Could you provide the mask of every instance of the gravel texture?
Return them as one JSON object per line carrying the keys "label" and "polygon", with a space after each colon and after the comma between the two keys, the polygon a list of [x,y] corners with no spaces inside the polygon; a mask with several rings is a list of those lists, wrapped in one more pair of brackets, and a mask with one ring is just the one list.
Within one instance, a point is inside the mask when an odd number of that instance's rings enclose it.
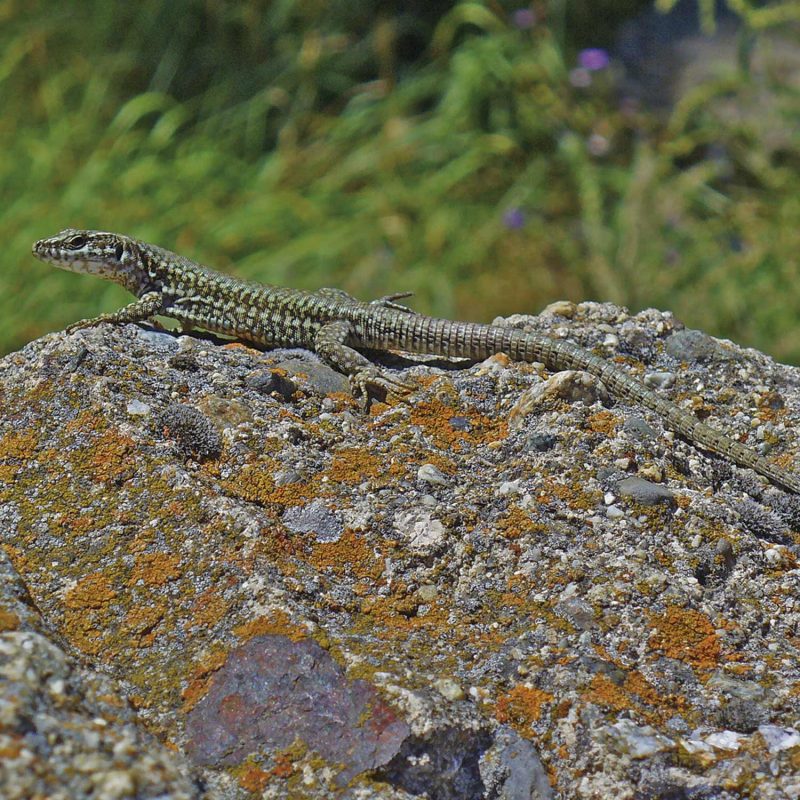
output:
{"label": "gravel texture", "polygon": [[[800,501],[672,435],[651,412],[610,400],[602,386],[582,373],[548,374],[540,364],[513,364],[500,355],[477,365],[399,362],[417,390],[408,398],[361,413],[340,377],[303,350],[259,352],[240,346],[129,325],[49,335],[0,361],[0,676],[0,797],[392,798],[603,799],[800,798]],[[683,329],[667,314],[650,310],[633,316],[613,305],[559,303],[538,317],[510,317],[506,323],[570,338],[604,355],[706,420],[791,466],[800,449],[800,370],[775,364],[765,355]]]}

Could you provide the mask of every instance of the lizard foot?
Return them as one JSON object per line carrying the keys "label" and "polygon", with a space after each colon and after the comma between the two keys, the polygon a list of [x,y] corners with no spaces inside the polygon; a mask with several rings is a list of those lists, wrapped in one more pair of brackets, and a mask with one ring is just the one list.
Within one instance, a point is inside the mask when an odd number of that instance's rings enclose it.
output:
{"label": "lizard foot", "polygon": [[406,291],[408,292],[400,292],[384,296],[371,301],[370,304],[408,313],[415,313],[412,309],[402,304],[395,302],[396,300],[412,296],[413,292]]}
{"label": "lizard foot", "polygon": [[351,391],[365,409],[368,405],[370,395],[376,395],[384,400],[388,396],[401,396],[413,392],[414,386],[374,367],[367,367],[350,376]]}

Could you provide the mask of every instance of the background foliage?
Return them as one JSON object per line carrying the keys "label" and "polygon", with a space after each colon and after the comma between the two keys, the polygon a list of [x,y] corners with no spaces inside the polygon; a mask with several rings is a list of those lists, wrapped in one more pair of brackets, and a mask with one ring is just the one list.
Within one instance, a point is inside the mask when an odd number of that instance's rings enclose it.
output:
{"label": "background foliage", "polygon": [[[418,311],[489,321],[494,315],[536,310],[554,298],[593,299],[672,309],[685,323],[800,361],[798,266],[800,247],[800,65],[796,2],[729,1],[728,15],[706,0],[687,15],[684,1],[659,0],[662,18],[643,0],[457,1],[233,0],[114,1],[0,0],[0,234],[4,243],[0,280],[0,350],[13,350],[37,335],[129,301],[116,287],[56,271],[31,259],[30,243],[69,225],[125,231],[239,275],[300,287],[339,286],[365,299],[411,288]],[[711,39],[686,38],[701,20]]]}

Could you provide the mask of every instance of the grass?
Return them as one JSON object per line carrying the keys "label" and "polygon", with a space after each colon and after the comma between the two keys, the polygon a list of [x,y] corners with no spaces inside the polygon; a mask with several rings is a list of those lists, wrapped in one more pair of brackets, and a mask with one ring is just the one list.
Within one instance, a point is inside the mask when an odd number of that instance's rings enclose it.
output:
{"label": "grass", "polygon": [[[588,3],[554,3],[552,17],[521,28],[512,3],[484,2],[360,5],[357,18],[350,4],[287,0],[246,4],[193,2],[121,4],[90,0],[71,12],[53,1],[24,4],[0,0],[0,193],[0,230],[5,246],[0,275],[0,350],[11,351],[40,334],[129,301],[117,287],[50,269],[30,257],[31,242],[69,225],[124,231],[243,276],[300,287],[338,286],[366,299],[401,290],[415,290],[418,310],[480,320],[514,312],[534,312],[555,298],[593,299],[672,309],[687,324],[767,350],[784,360],[800,362],[797,279],[800,244],[800,142],[791,134],[800,110],[797,72],[742,67],[737,63],[684,92],[668,114],[621,107],[612,70],[594,73],[589,87],[574,86],[575,51],[591,42],[591,30],[569,21],[591,19]],[[762,47],[777,47],[761,29],[748,30]]]}

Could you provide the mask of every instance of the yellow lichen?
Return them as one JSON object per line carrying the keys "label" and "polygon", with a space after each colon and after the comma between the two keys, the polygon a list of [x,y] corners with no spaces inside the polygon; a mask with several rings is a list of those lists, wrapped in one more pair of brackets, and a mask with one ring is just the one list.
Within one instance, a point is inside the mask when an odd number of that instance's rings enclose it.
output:
{"label": "yellow lichen", "polygon": [[270,634],[286,636],[293,641],[299,641],[308,637],[307,629],[292,622],[288,614],[280,610],[275,610],[269,615],[262,615],[246,622],[234,628],[233,633],[243,642],[255,636]]}

